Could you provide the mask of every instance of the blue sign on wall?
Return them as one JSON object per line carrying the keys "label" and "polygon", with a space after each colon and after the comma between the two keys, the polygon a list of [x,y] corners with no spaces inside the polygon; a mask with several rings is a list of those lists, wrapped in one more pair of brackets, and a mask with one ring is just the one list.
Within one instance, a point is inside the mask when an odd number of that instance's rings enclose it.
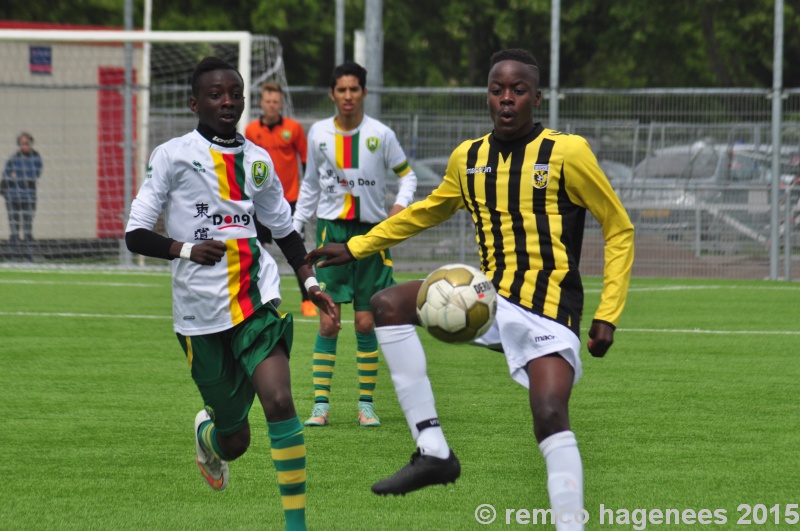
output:
{"label": "blue sign on wall", "polygon": [[52,75],[52,48],[49,46],[32,46],[30,48],[29,71],[33,74],[37,74]]}

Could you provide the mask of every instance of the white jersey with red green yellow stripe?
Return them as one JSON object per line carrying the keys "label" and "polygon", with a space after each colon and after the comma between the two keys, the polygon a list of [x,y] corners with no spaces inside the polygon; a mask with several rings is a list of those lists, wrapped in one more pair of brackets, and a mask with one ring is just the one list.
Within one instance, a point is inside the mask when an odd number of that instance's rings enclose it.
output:
{"label": "white jersey with red green yellow stripe", "polygon": [[222,261],[213,266],[204,266],[185,259],[172,260],[173,315],[175,332],[188,336],[209,334],[229,329],[243,321],[262,305],[271,302],[277,306],[280,302],[278,266],[275,261],[257,241],[254,214],[262,224],[268,227],[277,239],[292,233],[290,206],[283,197],[282,187],[267,151],[238,136],[243,145],[229,148],[210,143],[197,130],[158,146],[152,153],[145,180],[132,204],[126,232],[141,228],[152,230],[163,210],[167,235],[175,240],[194,243],[212,239],[226,242],[227,250]]}
{"label": "white jersey with red green yellow stripe", "polygon": [[371,223],[377,223],[387,218],[385,201],[387,172],[391,169],[399,179],[398,193],[395,203],[406,207],[412,202],[417,183],[417,179],[395,134],[390,128],[379,121],[364,115],[360,125],[354,130],[343,132],[336,127],[333,117],[314,123],[308,132],[308,149],[307,166],[293,217],[304,224],[315,214],[319,219],[334,220],[356,220]]}

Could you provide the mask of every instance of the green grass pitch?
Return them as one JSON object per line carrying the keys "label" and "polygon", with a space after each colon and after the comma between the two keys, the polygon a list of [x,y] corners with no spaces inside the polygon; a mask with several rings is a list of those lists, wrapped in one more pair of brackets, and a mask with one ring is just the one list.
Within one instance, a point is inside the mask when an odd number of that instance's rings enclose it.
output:
{"label": "green grass pitch", "polygon": [[[217,494],[204,485],[194,464],[193,417],[202,405],[172,328],[168,272],[92,271],[0,268],[0,451],[0,529],[140,530],[145,529],[282,529],[283,519],[263,415],[257,403],[250,414],[253,434],[251,449],[232,465],[229,489]],[[794,529],[791,504],[800,504],[800,362],[800,286],[795,283],[634,279],[612,351],[601,361],[583,351],[584,377],[574,390],[570,413],[583,458],[588,529]],[[346,309],[333,384],[330,427],[305,430],[308,453],[308,528],[322,530],[443,530],[529,527],[552,530],[552,526],[525,524],[524,511],[548,508],[544,464],[533,437],[526,392],[509,378],[503,355],[476,348],[442,344],[421,331],[444,432],[463,464],[462,478],[453,486],[429,488],[397,499],[373,496],[369,485],[405,464],[414,448],[382,359],[375,405],[384,427],[363,429],[357,423],[357,388],[352,314]],[[293,390],[299,415],[304,421],[312,407],[311,356],[317,325],[297,312],[292,364]],[[637,510],[725,510],[726,523],[637,523],[622,513]],[[582,341],[599,298],[600,278],[585,278],[587,297]],[[284,312],[300,308],[296,281],[284,278]],[[498,513],[492,525],[479,525],[474,516],[477,506],[490,503]],[[601,523],[600,505],[610,510]]]}

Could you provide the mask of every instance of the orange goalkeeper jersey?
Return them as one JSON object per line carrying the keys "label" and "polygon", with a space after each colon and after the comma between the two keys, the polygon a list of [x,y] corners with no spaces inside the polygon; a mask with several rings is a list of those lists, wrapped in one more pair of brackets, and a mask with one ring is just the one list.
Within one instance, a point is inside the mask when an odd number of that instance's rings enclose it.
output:
{"label": "orange goalkeeper jersey", "polygon": [[299,166],[297,160],[299,154],[301,163],[306,164],[307,148],[307,139],[299,122],[282,116],[280,121],[272,126],[264,125],[260,118],[251,122],[247,127],[245,133],[246,138],[267,151],[272,159],[277,173],[283,186],[285,199],[291,203],[296,202],[299,194]]}

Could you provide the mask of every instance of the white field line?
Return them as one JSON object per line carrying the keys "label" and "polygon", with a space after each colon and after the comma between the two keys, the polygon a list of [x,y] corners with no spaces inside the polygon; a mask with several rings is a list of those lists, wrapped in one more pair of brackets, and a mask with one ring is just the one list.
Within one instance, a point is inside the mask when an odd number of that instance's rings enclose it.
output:
{"label": "white field line", "polygon": [[118,282],[99,282],[95,281],[89,282],[71,282],[53,281],[0,279],[0,284],[13,284],[36,285],[78,286],[92,286],[97,287],[101,286],[110,287],[137,287],[135,288],[145,287],[164,288],[163,284],[140,283]]}
{"label": "white field line", "polygon": [[736,330],[710,330],[697,328],[693,329],[651,329],[629,328],[618,328],[617,331],[623,332],[646,333],[672,333],[685,334],[689,333],[702,334],[731,335],[800,335],[800,330],[796,331],[780,331]]}
{"label": "white field line", "polygon": [[[792,284],[787,285],[755,286],[705,285],[679,285],[644,287],[629,287],[629,292],[646,292],[700,290],[745,290],[768,291],[800,291],[800,285]],[[0,279],[0,284],[49,285],[60,285],[123,287],[164,287],[164,284],[136,283],[130,282],[64,281],[18,279]],[[286,277],[286,285],[281,287],[281,291],[300,291],[294,278]],[[594,285],[588,285],[584,289],[585,293],[601,293],[603,287]],[[111,273],[122,277],[121,272],[99,272],[102,273]],[[48,273],[53,273],[53,271],[41,271]],[[77,273],[71,271],[67,274]],[[65,271],[58,271],[59,274]]]}
{"label": "white field line", "polygon": [[102,266],[38,266],[34,268],[14,267],[17,265],[4,264],[0,264],[0,271],[7,272],[30,274],[49,274],[93,276],[107,275],[114,276],[148,276],[169,277],[172,270],[168,267],[147,267],[135,270]]}
{"label": "white field line", "polygon": [[[649,287],[629,287],[629,292],[681,291],[686,290],[716,290],[720,289],[731,290],[788,291],[800,291],[800,286],[792,285],[760,286],[729,286],[713,285],[680,285]],[[110,318],[159,320],[157,319],[172,320],[171,316],[140,315],[126,314],[96,314],[61,312],[6,312],[0,311],[0,315],[5,316],[87,318],[97,319]],[[691,329],[653,329],[619,328],[618,331],[638,333],[680,333],[750,335],[800,335],[800,331],[723,330]],[[69,282],[22,280],[0,280],[0,284],[65,285],[127,287],[163,287],[162,284],[128,283],[122,282]],[[300,323],[318,323],[317,319],[294,318],[294,321]],[[299,291],[295,283],[281,288],[286,291]],[[601,293],[601,288],[584,289],[586,293]],[[122,276],[126,272],[120,271],[109,271],[108,273]],[[343,320],[343,324],[352,324],[353,320]],[[41,272],[53,273],[53,270]]]}
{"label": "white field line", "polygon": [[[41,317],[45,318],[62,317],[69,318],[114,319],[172,320],[172,316],[121,314],[99,314],[56,312],[0,312],[0,316]],[[684,334],[688,333],[703,334],[738,335],[800,335],[800,331],[775,331],[753,330],[710,330],[697,328],[693,329],[660,329],[618,328],[617,330],[621,332],[646,333]],[[294,318],[294,322],[318,324],[318,319]],[[342,320],[343,324],[352,324],[353,320]]]}
{"label": "white field line", "polygon": [[[0,311],[0,316],[40,317],[49,318],[57,317],[74,318],[107,319],[134,319],[157,320],[172,320],[173,316],[163,315],[148,315],[126,314],[96,314],[84,313],[62,312],[54,312]],[[292,321],[302,323],[319,323],[318,319],[295,318]],[[348,324],[352,324],[354,320],[342,320],[342,323]]]}
{"label": "white field line", "polygon": [[[665,286],[643,287],[629,287],[628,292],[646,292],[669,291],[709,290],[732,290],[779,291],[800,291],[800,285],[790,284],[791,285],[757,286],[703,285],[679,285]],[[602,286],[593,286],[584,288],[584,293],[602,293]]]}

